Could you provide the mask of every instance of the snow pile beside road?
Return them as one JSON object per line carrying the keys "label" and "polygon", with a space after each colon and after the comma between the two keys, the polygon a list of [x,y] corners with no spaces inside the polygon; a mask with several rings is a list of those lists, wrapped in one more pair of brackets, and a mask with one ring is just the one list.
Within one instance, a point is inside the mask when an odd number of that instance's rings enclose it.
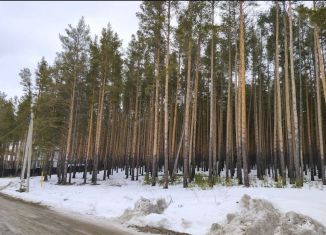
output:
{"label": "snow pile beside road", "polygon": [[326,234],[326,227],[313,219],[307,216],[293,212],[288,212],[284,215],[272,205],[269,201],[261,199],[253,199],[246,194],[241,198],[240,205],[240,212],[228,214],[226,221],[222,224],[216,223],[212,225],[210,235],[218,235],[227,234],[234,235],[257,234],[273,235],[274,234],[294,234],[298,235],[313,234],[319,235]]}
{"label": "snow pile beside road", "polygon": [[287,212],[281,219],[281,224],[276,234],[288,234],[305,235],[309,234],[322,235],[326,234],[326,227],[321,224],[315,220],[307,216],[291,211],[292,212]]}
{"label": "snow pile beside road", "polygon": [[156,214],[162,214],[164,211],[168,206],[166,200],[161,198],[156,200],[152,200],[141,197],[135,204],[134,209],[126,209],[121,217],[120,216],[121,221],[125,222],[135,217],[145,216],[153,213]]}

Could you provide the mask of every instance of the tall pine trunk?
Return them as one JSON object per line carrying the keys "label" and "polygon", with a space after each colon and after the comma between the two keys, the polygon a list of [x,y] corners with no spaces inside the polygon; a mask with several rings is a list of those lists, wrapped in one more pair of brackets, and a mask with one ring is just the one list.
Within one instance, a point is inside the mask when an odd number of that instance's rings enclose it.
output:
{"label": "tall pine trunk", "polygon": [[168,121],[169,118],[168,113],[168,105],[169,95],[168,97],[169,91],[169,65],[170,37],[170,1],[168,1],[168,27],[167,42],[166,63],[166,70],[165,87],[164,108],[164,184],[163,188],[167,189],[168,187],[168,179],[169,159],[168,138],[168,126],[169,128]]}
{"label": "tall pine trunk", "polygon": [[275,68],[276,90],[276,99],[277,99],[276,103],[277,123],[276,121],[277,126],[276,131],[277,129],[277,147],[280,159],[281,173],[283,186],[284,185],[286,184],[286,173],[284,157],[283,135],[282,121],[282,117],[281,110],[282,112],[281,99],[280,85],[279,72],[279,38],[279,18],[278,20],[279,12],[279,6],[277,1],[275,2],[276,6],[276,33],[275,31],[276,36],[275,57]]}
{"label": "tall pine trunk", "polygon": [[300,159],[299,142],[299,138],[298,117],[297,111],[296,94],[296,87],[294,75],[294,62],[293,47],[292,16],[291,1],[289,1],[289,23],[290,45],[290,64],[292,92],[292,118],[293,118],[292,122],[294,133],[294,159],[295,173],[296,183],[299,187],[303,185],[303,179],[300,170]]}
{"label": "tall pine trunk", "polygon": [[[229,76],[228,85],[227,108],[227,113],[226,134],[226,169],[225,167],[226,173],[226,177],[229,178],[229,171],[231,167],[232,161],[233,149],[232,151],[233,139],[233,123],[232,118],[233,116],[232,101],[232,55],[231,50],[232,52],[231,35],[230,30],[229,28],[228,39],[229,46],[228,65],[228,78]],[[229,4],[229,16],[230,14],[230,1]]]}
{"label": "tall pine trunk", "polygon": [[284,89],[285,97],[286,116],[287,142],[287,148],[288,152],[289,164],[288,175],[290,179],[290,183],[293,184],[294,179],[293,174],[293,160],[294,162],[293,149],[292,131],[291,122],[291,118],[290,95],[289,79],[288,70],[288,54],[287,33],[287,28],[286,17],[285,2],[283,2],[284,14],[283,19],[284,27],[284,48],[285,52],[284,53],[284,57],[285,63],[284,61],[285,81],[284,79],[285,87],[285,91]]}
{"label": "tall pine trunk", "polygon": [[71,153],[72,137],[73,131],[72,133],[74,116],[75,106],[75,99],[76,89],[77,77],[76,70],[77,65],[75,63],[74,69],[75,71],[73,83],[72,94],[70,100],[70,104],[69,121],[68,126],[67,141],[65,154],[64,159],[63,173],[62,180],[62,184],[66,184],[67,182],[67,177],[68,163]]}
{"label": "tall pine trunk", "polygon": [[185,103],[184,125],[184,141],[183,158],[184,162],[183,169],[183,187],[186,188],[188,187],[189,169],[189,149],[190,135],[189,126],[190,114],[191,94],[191,60],[192,44],[191,39],[189,36],[188,47],[188,56],[187,75],[187,79]]}
{"label": "tall pine trunk", "polygon": [[98,107],[98,112],[96,126],[95,145],[95,153],[93,161],[92,183],[93,184],[97,184],[98,164],[99,159],[100,155],[100,144],[102,131],[103,113],[104,106],[105,88],[106,81],[105,76],[104,76],[101,81],[101,85],[100,89]]}
{"label": "tall pine trunk", "polygon": [[158,132],[159,112],[159,65],[160,51],[159,47],[157,47],[156,52],[155,71],[155,95],[154,114],[154,122],[153,145],[152,174],[152,186],[155,186],[156,184],[157,163],[158,153]]}
{"label": "tall pine trunk", "polygon": [[319,59],[317,45],[319,39],[317,38],[315,33],[314,41],[315,67],[315,80],[316,84],[317,106],[317,131],[318,139],[319,143],[317,148],[320,159],[321,168],[321,175],[323,184],[326,185],[325,171],[324,160],[324,151],[323,136],[322,115],[321,104],[320,89],[319,76],[320,72]]}
{"label": "tall pine trunk", "polygon": [[244,26],[243,5],[243,1],[240,1],[240,47],[239,45],[240,53],[240,60],[239,73],[240,77],[239,78],[240,81],[241,97],[241,140],[240,138],[241,144],[241,154],[243,162],[244,182],[244,186],[249,187],[248,167],[247,152],[247,138],[246,117],[246,92],[245,85],[246,87],[245,74],[245,63],[244,32]]}
{"label": "tall pine trunk", "polygon": [[213,182],[213,174],[215,173],[216,159],[216,137],[216,127],[216,119],[215,98],[214,77],[214,1],[212,1],[212,11],[211,20],[212,20],[211,24],[212,28],[211,41],[211,54],[210,63],[211,61],[210,68],[210,107],[209,138],[209,169],[209,181],[212,186]]}

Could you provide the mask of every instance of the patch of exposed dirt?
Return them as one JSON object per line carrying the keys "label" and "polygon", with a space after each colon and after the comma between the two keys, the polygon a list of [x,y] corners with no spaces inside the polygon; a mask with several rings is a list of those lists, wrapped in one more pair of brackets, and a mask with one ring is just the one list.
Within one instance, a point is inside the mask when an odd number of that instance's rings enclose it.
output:
{"label": "patch of exposed dirt", "polygon": [[147,233],[157,234],[170,235],[191,235],[187,233],[182,233],[171,230],[166,229],[157,227],[145,226],[144,226],[131,225],[127,227],[129,227],[134,228],[140,232]]}

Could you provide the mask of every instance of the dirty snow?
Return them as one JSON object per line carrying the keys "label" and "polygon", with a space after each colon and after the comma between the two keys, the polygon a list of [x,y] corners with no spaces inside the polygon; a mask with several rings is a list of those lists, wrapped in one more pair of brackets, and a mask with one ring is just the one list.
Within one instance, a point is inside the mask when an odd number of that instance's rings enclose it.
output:
{"label": "dirty snow", "polygon": [[[234,215],[243,209],[241,199],[245,193],[252,199],[265,199],[269,209],[284,214],[284,218],[297,221],[303,221],[302,217],[289,211],[309,216],[313,219],[305,223],[301,223],[303,228],[311,226],[314,222],[326,225],[326,189],[320,181],[305,183],[303,188],[275,188],[265,182],[258,181],[253,187],[247,188],[240,186],[225,186],[217,185],[212,189],[203,189],[196,187],[184,189],[181,184],[170,185],[167,190],[158,185],[153,187],[143,184],[143,177],[138,181],[133,181],[124,178],[124,172],[118,172],[105,181],[101,181],[103,172],[99,173],[99,185],[83,184],[82,173],[78,174],[76,179],[72,179],[74,185],[57,185],[57,179],[55,175],[41,186],[39,177],[31,177],[30,193],[20,193],[16,191],[19,187],[19,178],[0,178],[0,192],[29,201],[36,202],[49,206],[53,209],[62,212],[66,212],[119,222],[125,226],[131,225],[160,227],[181,232],[199,235],[209,233],[212,225],[217,223],[221,226]],[[258,216],[267,216],[262,212],[256,211]],[[280,221],[286,223],[286,219]]]}
{"label": "dirty snow", "polygon": [[165,199],[152,200],[141,197],[135,204],[135,205],[134,209],[126,209],[121,217],[119,217],[120,221],[122,222],[126,222],[132,219],[133,218],[137,218],[148,215],[153,214],[162,214],[164,211],[168,206],[167,201],[166,203]]}
{"label": "dirty snow", "polygon": [[292,211],[283,214],[272,205],[269,201],[262,199],[253,199],[246,194],[241,199],[239,205],[239,212],[228,214],[226,221],[222,224],[216,223],[212,225],[210,235],[221,235],[225,234],[234,235],[254,234],[277,235],[285,234],[306,235],[311,234],[319,235],[326,234],[326,227],[309,217]]}

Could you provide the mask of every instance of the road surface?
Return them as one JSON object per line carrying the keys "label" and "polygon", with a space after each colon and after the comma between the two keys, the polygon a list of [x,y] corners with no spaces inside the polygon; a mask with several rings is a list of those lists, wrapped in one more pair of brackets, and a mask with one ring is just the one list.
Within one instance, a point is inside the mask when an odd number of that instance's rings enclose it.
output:
{"label": "road surface", "polygon": [[113,227],[115,226],[100,225],[92,224],[81,220],[77,220],[71,217],[66,216],[50,210],[46,207],[17,200],[4,195],[0,194],[0,234],[3,235],[121,235],[136,234]]}

